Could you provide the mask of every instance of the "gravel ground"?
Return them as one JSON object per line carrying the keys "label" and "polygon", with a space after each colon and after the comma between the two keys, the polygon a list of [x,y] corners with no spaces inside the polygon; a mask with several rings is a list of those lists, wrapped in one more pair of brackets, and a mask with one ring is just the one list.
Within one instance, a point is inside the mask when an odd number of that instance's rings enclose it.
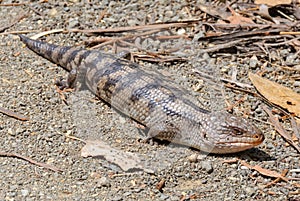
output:
{"label": "gravel ground", "polygon": [[[39,57],[24,47],[16,35],[9,34],[0,36],[0,91],[1,97],[0,106],[30,117],[29,121],[22,121],[0,114],[1,152],[18,153],[44,163],[51,164],[63,170],[63,172],[54,172],[13,157],[0,157],[0,200],[299,200],[299,183],[297,188],[295,181],[280,181],[273,185],[265,186],[275,178],[266,177],[238,163],[224,162],[241,159],[252,165],[257,165],[280,173],[285,169],[289,170],[287,177],[300,178],[299,169],[299,156],[295,150],[286,144],[267,121],[268,117],[260,107],[265,104],[258,99],[248,95],[245,101],[237,105],[232,111],[238,115],[246,114],[264,132],[266,139],[259,147],[240,153],[222,156],[216,155],[205,155],[196,150],[155,142],[147,144],[139,142],[142,137],[136,124],[127,118],[122,117],[108,106],[97,100],[89,92],[67,93],[68,106],[61,99],[55,88],[54,81],[61,76],[66,77],[66,72],[55,65]],[[112,1],[85,1],[73,0],[62,2],[49,0],[45,3],[33,2],[28,6],[0,7],[0,26],[7,25],[23,13],[28,13],[28,16],[5,31],[26,30],[34,33],[63,28],[72,28],[91,29],[141,25],[150,23],[182,20],[190,17],[185,8],[194,10],[196,3],[192,1],[175,1],[171,4],[167,1]],[[249,65],[249,57],[234,55],[211,55],[214,59],[195,57],[201,49],[190,41],[172,40],[161,41],[151,40],[150,36],[141,43],[144,48],[153,51],[170,46],[177,47],[183,44],[192,46],[188,51],[176,51],[175,55],[182,55],[187,58],[187,62],[160,63],[140,62],[145,68],[155,69],[168,74],[180,84],[190,89],[205,107],[216,109],[225,105],[225,100],[209,100],[212,93],[208,96],[201,87],[202,79],[190,74],[194,70],[201,70],[202,61],[215,61],[222,77],[229,79],[235,68],[239,82],[250,84],[247,73],[259,71],[260,62]],[[154,173],[139,171],[124,172],[116,165],[110,163],[102,158],[81,158],[80,151],[85,143],[67,137],[69,134],[83,139],[100,139],[121,150],[132,152],[143,156],[149,169],[154,170]],[[77,33],[57,33],[43,38],[50,42],[61,45],[81,45],[85,40],[96,37]],[[280,69],[275,65],[269,65],[267,69],[267,77],[300,92],[298,87],[287,78],[292,75],[291,71]],[[225,99],[230,103],[234,103],[245,95],[243,92],[226,89]],[[274,53],[280,55],[271,62],[275,64],[291,57],[291,50],[281,50]],[[195,154],[199,155],[197,163],[190,160]],[[157,187],[162,180],[166,182],[160,191]],[[283,125],[290,131],[292,127],[287,123]],[[105,9],[107,15],[99,19]],[[103,47],[104,52],[112,49]],[[137,49],[128,47],[131,52]],[[11,3],[15,1],[4,1],[4,3]],[[297,56],[293,61],[300,61]],[[278,73],[282,75],[278,78]]]}

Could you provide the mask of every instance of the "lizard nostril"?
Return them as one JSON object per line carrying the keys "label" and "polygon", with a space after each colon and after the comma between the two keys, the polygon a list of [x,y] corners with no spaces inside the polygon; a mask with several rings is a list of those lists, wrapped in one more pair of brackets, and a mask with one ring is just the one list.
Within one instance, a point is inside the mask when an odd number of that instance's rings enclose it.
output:
{"label": "lizard nostril", "polygon": [[264,140],[264,135],[256,134],[252,136],[254,137],[253,138],[257,140],[259,142],[263,142]]}
{"label": "lizard nostril", "polygon": [[261,135],[256,134],[255,133],[254,138],[259,139],[261,138]]}

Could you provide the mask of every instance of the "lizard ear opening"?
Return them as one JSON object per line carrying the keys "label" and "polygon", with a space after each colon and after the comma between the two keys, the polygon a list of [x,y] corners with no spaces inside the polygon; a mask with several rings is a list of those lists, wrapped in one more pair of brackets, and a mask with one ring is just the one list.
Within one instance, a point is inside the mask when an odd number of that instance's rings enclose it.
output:
{"label": "lizard ear opening", "polygon": [[207,135],[208,134],[204,132],[202,136],[204,138],[202,139],[208,140]]}

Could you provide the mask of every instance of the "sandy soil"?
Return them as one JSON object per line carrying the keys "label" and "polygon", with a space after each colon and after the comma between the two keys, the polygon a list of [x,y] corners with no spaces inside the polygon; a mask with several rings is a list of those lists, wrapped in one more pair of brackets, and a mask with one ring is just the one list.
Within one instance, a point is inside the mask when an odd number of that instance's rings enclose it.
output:
{"label": "sandy soil", "polygon": [[[266,139],[259,147],[240,153],[222,156],[216,155],[206,155],[196,150],[158,142],[146,143],[139,142],[143,138],[135,122],[122,116],[87,92],[72,92],[66,93],[68,105],[63,102],[54,85],[56,79],[68,75],[64,70],[29,51],[19,40],[18,36],[11,34],[0,34],[0,41],[0,106],[29,117],[30,121],[22,121],[0,114],[1,152],[17,153],[64,170],[60,172],[55,172],[14,157],[0,157],[0,200],[180,200],[299,200],[299,183],[296,187],[297,181],[280,181],[273,185],[265,186],[276,178],[264,176],[236,161],[243,160],[252,165],[257,165],[280,173],[285,169],[289,170],[286,177],[299,178],[299,154],[278,135],[268,121],[268,117],[261,107],[266,104],[254,97],[243,92],[224,88],[226,101],[233,103],[245,96],[246,100],[234,107],[233,112],[240,117],[244,114],[264,132]],[[184,7],[194,10],[196,3],[192,1],[174,1],[171,5],[166,1],[110,1],[80,1],[76,0],[61,2],[49,0],[45,3],[35,1],[27,5],[20,6],[0,7],[0,26],[8,25],[21,15],[28,14],[25,18],[3,32],[18,31],[25,31],[27,36],[54,29],[90,29],[129,26],[180,20],[190,18]],[[225,107],[225,101],[207,94],[201,86],[204,80],[192,74],[193,70],[205,70],[201,62],[214,60],[223,78],[230,78],[235,69],[237,73],[238,82],[252,84],[247,76],[248,72],[256,72],[261,66],[260,60],[256,66],[249,67],[250,56],[223,54],[213,54],[209,56],[197,56],[202,46],[186,40],[162,41],[154,40],[146,37],[141,39],[140,44],[146,49],[154,51],[169,47],[179,47],[183,44],[192,47],[173,53],[187,59],[187,62],[163,62],[156,64],[144,61],[139,63],[145,68],[158,70],[188,89],[196,96],[205,108]],[[68,137],[68,135],[75,136],[81,139],[100,139],[118,149],[138,154],[144,159],[148,168],[155,172],[135,171],[125,172],[116,165],[100,157],[81,158],[80,151],[85,143]],[[41,37],[49,42],[61,45],[83,45],[84,41],[96,37],[78,33],[60,33]],[[291,72],[269,64],[267,68],[269,78],[276,81],[278,74],[271,72],[280,72],[283,76],[280,82],[293,89],[298,88],[288,80]],[[166,181],[164,187],[160,190],[156,187],[162,180]],[[195,154],[199,155],[197,163],[189,161]],[[101,50],[113,53],[111,47],[107,46]],[[293,54],[291,50],[280,50],[279,53]],[[280,57],[271,61],[275,64],[286,57]],[[129,51],[138,51],[135,47],[126,46]],[[284,126],[290,131],[291,127],[288,123]],[[101,18],[104,10],[106,14]],[[185,29],[186,33],[192,29]],[[4,1],[5,4],[13,1]]]}

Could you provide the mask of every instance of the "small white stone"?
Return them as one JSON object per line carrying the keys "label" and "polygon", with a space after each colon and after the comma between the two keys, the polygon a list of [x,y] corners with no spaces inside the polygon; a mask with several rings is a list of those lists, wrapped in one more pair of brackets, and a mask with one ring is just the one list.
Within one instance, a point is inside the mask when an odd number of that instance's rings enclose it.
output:
{"label": "small white stone", "polygon": [[49,12],[48,14],[53,17],[57,15],[58,11],[54,8],[52,8]]}
{"label": "small white stone", "polygon": [[183,28],[180,29],[176,32],[180,35],[185,34],[186,33],[185,29],[181,29]]}
{"label": "small white stone", "polygon": [[23,197],[28,196],[29,192],[27,189],[22,189],[21,192],[22,196],[25,196]]}
{"label": "small white stone", "polygon": [[187,157],[187,159],[191,162],[197,162],[198,155],[197,154],[193,154]]}
{"label": "small white stone", "polygon": [[243,170],[248,170],[249,168],[245,166],[241,166],[240,169]]}
{"label": "small white stone", "polygon": [[15,135],[15,132],[11,129],[13,128],[9,128],[7,132],[8,132],[9,135]]}

